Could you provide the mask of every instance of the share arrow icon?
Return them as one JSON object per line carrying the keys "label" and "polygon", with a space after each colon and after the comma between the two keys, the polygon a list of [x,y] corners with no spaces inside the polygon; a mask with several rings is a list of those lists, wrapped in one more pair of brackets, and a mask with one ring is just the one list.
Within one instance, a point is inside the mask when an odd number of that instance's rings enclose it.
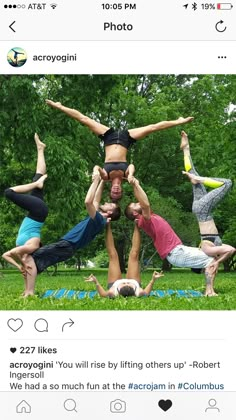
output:
{"label": "share arrow icon", "polygon": [[65,326],[66,326],[70,327],[74,325],[74,321],[70,318],[68,319],[71,320],[63,324],[62,328],[62,332],[64,332],[64,330]]}

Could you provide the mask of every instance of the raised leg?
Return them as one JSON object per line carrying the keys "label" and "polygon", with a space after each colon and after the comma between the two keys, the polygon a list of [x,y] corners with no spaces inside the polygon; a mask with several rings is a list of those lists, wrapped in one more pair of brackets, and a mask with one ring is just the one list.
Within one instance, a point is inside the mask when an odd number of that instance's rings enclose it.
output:
{"label": "raised leg", "polygon": [[45,159],[44,152],[46,145],[42,142],[41,142],[37,133],[36,132],[34,137],[37,149],[37,160],[36,173],[38,173],[44,175],[46,174],[46,164]]}
{"label": "raised leg", "polygon": [[44,222],[48,214],[48,210],[46,204],[39,198],[35,196],[27,194],[22,194],[15,191],[16,190],[20,191],[25,190],[31,190],[32,186],[37,189],[39,185],[39,188],[42,188],[44,180],[46,179],[47,175],[43,175],[39,180],[33,183],[22,186],[15,187],[5,190],[5,194],[7,198],[20,207],[24,209],[29,211],[29,215],[27,216],[39,222]]}
{"label": "raised leg", "polygon": [[207,218],[220,201],[222,200],[232,186],[232,181],[228,179],[216,178],[211,178],[197,177],[199,182],[197,185],[201,185],[200,183],[205,183],[203,184],[216,188],[204,195],[201,199],[194,203],[193,209],[197,209],[197,213],[201,216],[201,221],[207,220]]}
{"label": "raised leg", "polygon": [[50,106],[55,109],[57,109],[63,112],[70,117],[75,119],[86,126],[93,132],[97,135],[103,135],[108,129],[109,131],[109,127],[99,123],[96,121],[82,114],[80,111],[63,106],[60,102],[54,102],[50,100],[46,100],[46,103]]}
{"label": "raised leg", "polygon": [[137,140],[141,139],[154,132],[166,129],[180,125],[193,121],[193,117],[189,117],[185,118],[181,117],[176,120],[170,121],[163,121],[155,124],[151,124],[144,127],[141,127],[128,130],[131,137]]}
{"label": "raised leg", "polygon": [[127,275],[127,279],[133,279],[139,282],[140,283],[141,282],[140,275],[140,270],[139,257],[141,242],[141,237],[140,232],[136,224],[135,223],[132,241],[132,245],[129,256],[128,265]]}
{"label": "raised leg", "polygon": [[194,181],[194,175],[199,176],[199,175],[195,168],[191,157],[189,141],[186,132],[182,131],[181,134],[181,142],[180,147],[183,151],[184,157],[184,164],[185,170],[184,174],[188,176],[189,180],[192,182],[193,194],[193,201],[195,202],[201,199],[207,193],[206,189],[203,184]]}
{"label": "raised leg", "polygon": [[18,194],[24,194],[29,192],[36,188],[41,189],[43,188],[44,182],[46,180],[47,176],[46,174],[36,181],[28,184],[25,184],[17,186],[11,187],[5,191],[6,196],[10,199],[17,204],[17,203],[10,198],[11,197],[6,194],[8,194],[7,191],[11,190]]}
{"label": "raised leg", "polygon": [[106,228],[106,245],[107,251],[109,258],[108,279],[108,284],[111,283],[115,282],[117,280],[122,278],[117,250],[116,250],[115,246],[112,232],[111,228],[111,224],[109,223]]}

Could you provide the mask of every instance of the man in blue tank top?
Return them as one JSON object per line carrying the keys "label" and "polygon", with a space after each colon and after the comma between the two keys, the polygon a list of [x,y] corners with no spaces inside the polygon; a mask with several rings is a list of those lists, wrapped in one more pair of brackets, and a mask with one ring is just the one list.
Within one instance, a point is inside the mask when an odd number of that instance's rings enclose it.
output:
{"label": "man in blue tank top", "polygon": [[72,257],[76,250],[83,248],[94,239],[96,235],[100,233],[104,228],[107,222],[111,220],[118,220],[121,214],[120,207],[115,203],[107,203],[100,205],[103,188],[103,183],[98,172],[93,177],[93,181],[88,191],[85,201],[86,208],[88,212],[88,217],[87,217],[75,226],[66,234],[55,243],[44,246],[40,248],[26,259],[24,277],[27,284],[27,288],[25,296],[33,295],[37,275],[50,266],[66,260]]}

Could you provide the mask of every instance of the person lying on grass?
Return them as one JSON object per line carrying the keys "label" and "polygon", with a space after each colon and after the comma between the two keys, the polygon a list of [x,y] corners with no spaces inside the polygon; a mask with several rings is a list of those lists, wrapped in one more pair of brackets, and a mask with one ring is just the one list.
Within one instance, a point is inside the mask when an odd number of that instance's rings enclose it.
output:
{"label": "person lying on grass", "polygon": [[174,231],[165,219],[152,212],[148,198],[146,194],[139,184],[138,180],[134,178],[131,182],[133,186],[134,194],[138,202],[136,203],[130,203],[125,210],[125,214],[128,219],[136,222],[139,228],[143,229],[147,235],[151,237],[154,245],[161,259],[167,259],[170,264],[179,267],[184,267],[204,269],[206,284],[205,296],[215,296],[216,294],[213,287],[217,269],[215,265],[215,259],[206,255],[203,251],[198,248],[183,245],[181,240]]}
{"label": "person lying on grass", "polygon": [[[189,179],[192,184],[193,196],[192,212],[194,213],[198,221],[201,238],[200,248],[210,257],[216,257],[215,265],[218,267],[220,263],[226,260],[235,254],[235,248],[227,244],[223,244],[214,221],[212,214],[213,210],[225,196],[232,186],[232,181],[228,179],[203,177],[199,175],[194,166],[191,158],[189,142],[187,134],[183,131],[181,133],[181,143],[180,147],[183,151],[184,157],[184,163],[185,171],[182,171]],[[213,189],[208,193],[205,187],[209,187]]]}
{"label": "person lying on grass", "polygon": [[164,121],[142,127],[125,130],[115,130],[94,120],[87,116],[83,115],[80,111],[63,106],[60,102],[54,102],[50,100],[46,100],[46,103],[53,108],[61,111],[70,117],[75,119],[86,126],[104,142],[105,150],[105,162],[104,167],[101,173],[102,178],[111,180],[111,190],[110,195],[112,200],[116,201],[122,198],[122,179],[133,175],[133,166],[127,164],[127,153],[129,148],[138,140],[142,139],[152,133],[161,130],[192,122],[193,117],[189,117],[185,118],[181,117],[176,120],[170,121]]}
{"label": "person lying on grass", "polygon": [[8,188],[5,191],[5,197],[21,208],[28,211],[28,215],[24,218],[17,235],[16,243],[16,247],[4,253],[2,256],[7,262],[13,265],[22,272],[25,270],[24,261],[24,257],[28,254],[30,254],[36,250],[41,246],[40,235],[41,237],[41,231],[48,214],[48,208],[44,201],[43,194],[44,181],[47,179],[46,170],[46,166],[44,152],[46,145],[40,141],[39,136],[35,133],[34,137],[37,149],[37,159],[36,172],[31,183]]}
{"label": "person lying on grass", "polygon": [[72,257],[77,250],[82,248],[89,244],[104,228],[107,223],[111,220],[118,220],[121,212],[117,203],[106,203],[100,205],[104,182],[100,180],[100,175],[95,175],[86,197],[85,202],[86,208],[88,212],[88,217],[87,217],[75,226],[66,234],[55,243],[44,246],[39,249],[31,255],[27,256],[26,265],[27,268],[23,274],[26,281],[26,288],[24,296],[34,295],[35,285],[37,275],[44,271],[48,267],[67,260]]}
{"label": "person lying on grass", "polygon": [[126,278],[122,278],[117,250],[116,250],[113,237],[111,226],[109,223],[106,227],[106,246],[109,259],[109,264],[107,282],[108,290],[105,290],[101,285],[96,277],[92,274],[84,281],[95,283],[98,292],[101,297],[109,297],[111,298],[119,296],[128,297],[138,297],[150,294],[156,280],[165,274],[154,271],[152,278],[148,285],[143,289],[141,286],[140,270],[139,257],[141,241],[140,232],[137,226],[135,224],[132,240],[132,245],[129,256],[127,273]]}

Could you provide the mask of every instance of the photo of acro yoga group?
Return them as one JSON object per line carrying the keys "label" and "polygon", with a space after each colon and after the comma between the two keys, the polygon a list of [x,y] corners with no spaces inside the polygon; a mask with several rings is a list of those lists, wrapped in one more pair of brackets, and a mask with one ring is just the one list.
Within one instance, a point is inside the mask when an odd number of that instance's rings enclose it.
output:
{"label": "photo of acro yoga group", "polygon": [[236,169],[236,75],[33,75],[5,76],[0,77],[1,98],[0,129],[1,143],[0,248],[0,310],[223,310],[236,309],[236,213],[236,191],[234,185]]}

